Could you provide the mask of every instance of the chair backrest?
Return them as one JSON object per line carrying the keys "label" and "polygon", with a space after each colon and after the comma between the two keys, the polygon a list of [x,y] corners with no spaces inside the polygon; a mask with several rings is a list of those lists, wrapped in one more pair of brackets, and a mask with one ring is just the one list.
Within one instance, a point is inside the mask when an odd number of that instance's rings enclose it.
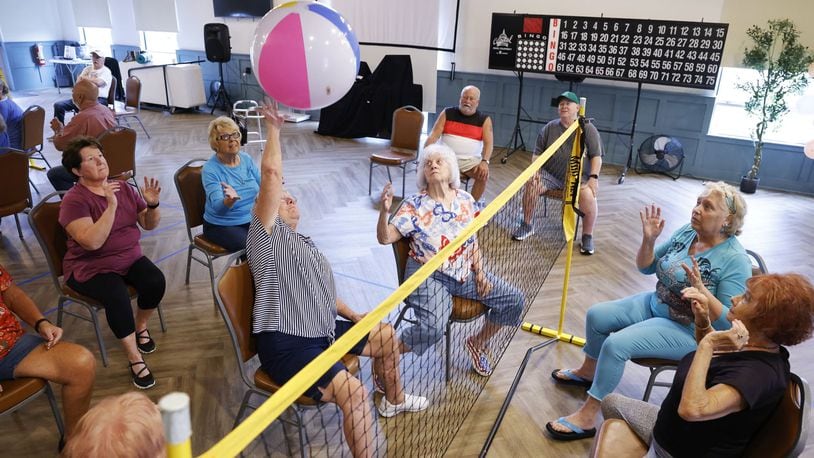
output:
{"label": "chair backrest", "polygon": [[393,114],[393,118],[391,138],[391,147],[400,148],[417,151],[419,149],[421,132],[423,127],[424,119],[423,113],[417,108],[413,106],[405,106],[395,110]]}
{"label": "chair backrest", "polygon": [[126,82],[126,89],[125,106],[128,107],[135,108],[136,112],[140,111],[140,103],[141,83],[139,78],[135,76],[130,76]]}
{"label": "chair backrest", "polygon": [[772,415],[757,433],[753,437],[746,451],[746,457],[784,456],[797,457],[805,448],[810,407],[810,388],[806,380],[792,373],[790,383],[780,403]]}
{"label": "chair backrest", "polygon": [[5,148],[0,148],[0,183],[2,183],[2,192],[0,192],[0,216],[10,215],[21,212],[24,209],[30,207],[32,202],[28,178],[29,174],[28,160],[29,156],[21,151],[15,150],[8,150]]}
{"label": "chair backrest", "polygon": [[769,273],[768,269],[764,260],[759,254],[752,250],[746,249],[747,255],[751,258],[752,264],[752,275],[754,276]]}
{"label": "chair backrest", "polygon": [[24,111],[22,119],[22,138],[21,149],[28,152],[32,150],[37,151],[41,150],[44,139],[43,135],[45,119],[45,110],[40,106],[36,105],[32,105]]}
{"label": "chair backrest", "polygon": [[397,273],[399,284],[403,283],[405,279],[406,265],[410,248],[408,238],[403,237],[392,244],[395,258],[396,259]]}
{"label": "chair backrest", "polygon": [[135,177],[136,169],[136,144],[137,134],[135,130],[121,126],[114,126],[99,135],[98,140],[102,146],[102,149],[108,164],[110,178],[114,178],[131,171]]}
{"label": "chair backrest", "polygon": [[53,281],[58,291],[61,287],[59,279],[63,274],[63,259],[67,251],[67,234],[59,222],[59,215],[61,200],[49,201],[53,197],[57,196],[61,193],[51,193],[40,201],[29,213],[29,223],[45,255]]}
{"label": "chair backrest", "polygon": [[252,275],[249,267],[248,262],[241,262],[241,258],[245,257],[245,251],[241,250],[230,256],[226,267],[216,280],[216,294],[217,304],[230,336],[236,354],[241,375],[245,383],[249,386],[253,386],[253,382],[249,378],[244,367],[244,363],[253,358],[257,353],[253,336],[251,332],[252,312],[254,301],[254,288]]}
{"label": "chair backrest", "polygon": [[107,99],[107,105],[112,106],[115,104],[117,85],[118,84],[117,77],[113,76],[109,87]]}
{"label": "chair backrest", "polygon": [[[174,180],[184,213],[188,233],[191,243],[192,239],[191,229],[203,224],[203,218],[205,207],[206,197],[201,178],[203,164],[207,161],[204,159],[192,159],[178,169],[174,176]],[[199,165],[192,165],[197,162]]]}

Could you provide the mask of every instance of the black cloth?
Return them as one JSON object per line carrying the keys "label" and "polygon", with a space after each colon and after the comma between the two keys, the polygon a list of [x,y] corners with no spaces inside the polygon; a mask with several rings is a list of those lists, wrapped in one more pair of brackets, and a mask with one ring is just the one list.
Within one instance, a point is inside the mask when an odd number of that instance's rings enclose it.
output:
{"label": "black cloth", "polygon": [[110,57],[106,57],[105,60],[104,65],[110,69],[112,76],[116,78],[117,86],[115,92],[115,100],[124,101],[125,94],[124,89],[122,76],[120,71],[119,62],[114,58]]}
{"label": "black cloth", "polygon": [[737,389],[747,404],[747,409],[714,420],[693,422],[686,421],[678,415],[678,408],[686,378],[695,352],[689,353],[680,362],[671,388],[661,407],[652,436],[662,448],[676,458],[687,457],[730,457],[741,456],[753,435],[765,422],[774,411],[787,388],[790,378],[790,369],[787,350],[781,346],[779,354],[760,351],[745,351],[721,354],[712,358],[706,380],[707,388],[720,384],[725,384]]}
{"label": "black cloth", "polygon": [[422,109],[423,91],[421,85],[413,84],[413,79],[410,55],[386,55],[372,74],[366,62],[361,63],[360,70],[355,83],[344,97],[332,105],[324,108],[320,112],[320,119],[317,134],[346,138],[375,137],[390,138],[393,112],[402,106],[409,105]]}

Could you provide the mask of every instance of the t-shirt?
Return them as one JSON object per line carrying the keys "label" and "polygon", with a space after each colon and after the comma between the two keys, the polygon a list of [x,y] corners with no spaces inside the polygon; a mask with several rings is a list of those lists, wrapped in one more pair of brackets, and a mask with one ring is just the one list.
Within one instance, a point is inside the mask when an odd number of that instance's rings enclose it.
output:
{"label": "t-shirt", "polygon": [[[597,156],[603,156],[603,152],[600,135],[593,123],[586,122],[584,127],[586,153],[583,159],[581,184],[587,183],[590,173],[590,159]],[[575,135],[571,135],[544,165],[542,168],[559,180],[565,181],[567,167],[573,146]],[[533,154],[536,156],[541,154],[564,133],[567,129],[558,118],[549,122],[543,127],[538,136]]]}
{"label": "t-shirt", "polygon": [[[455,198],[449,208],[431,198],[426,191],[407,197],[390,221],[404,238],[409,238],[410,249],[409,256],[421,264],[426,263],[439,251],[455,239],[458,235],[477,215],[474,198],[466,191],[457,189]],[[442,264],[440,271],[445,274],[462,282],[467,279],[471,271],[472,257],[475,240],[474,236],[469,239]]]}
{"label": "t-shirt", "polygon": [[333,339],[335,333],[336,307],[336,288],[330,263],[309,238],[294,231],[277,215],[271,234],[267,233],[262,223],[253,212],[246,243],[246,252],[255,287],[252,332],[280,332],[291,335],[310,338],[327,337]]}
{"label": "t-shirt", "polygon": [[0,115],[5,121],[7,127],[6,132],[8,136],[9,142],[6,146],[11,146],[12,148],[21,149],[22,143],[22,127],[23,111],[14,101],[7,97],[0,101]]}
{"label": "t-shirt", "polygon": [[56,149],[61,151],[65,149],[70,141],[76,137],[85,135],[96,138],[109,129],[117,125],[113,112],[106,106],[97,103],[90,106],[79,111],[64,128],[61,134],[54,137],[54,145]]}
{"label": "t-shirt", "polygon": [[101,78],[104,82],[104,86],[97,86],[99,90],[99,97],[105,98],[112,82],[112,73],[108,67],[102,66],[99,70],[94,69],[93,65],[89,65],[82,70],[77,80],[84,77],[87,78]]}
{"label": "t-shirt", "polygon": [[459,107],[449,107],[444,110],[445,120],[441,140],[445,145],[450,147],[458,157],[481,157],[483,145],[483,126],[489,116],[479,111],[469,116],[467,116],[460,112]]}
{"label": "t-shirt", "polygon": [[[698,235],[689,223],[676,231],[669,240],[657,247],[654,252],[654,263],[640,271],[646,274],[656,273],[658,280],[655,294],[651,296],[651,311],[656,316],[667,317],[684,324],[691,323],[694,316],[692,312],[690,302],[681,298],[681,290],[689,286],[682,263],[693,266],[688,250]],[[731,327],[726,315],[731,304],[731,297],[742,293],[746,290],[745,282],[751,275],[751,263],[744,249],[734,235],[723,242],[703,252],[694,254],[701,273],[701,280],[707,288],[724,306],[721,315],[712,325],[717,329],[727,329]]]}
{"label": "t-shirt", "polygon": [[17,318],[4,302],[2,295],[12,284],[14,280],[1,264],[0,266],[0,360],[4,358],[19,339],[24,333],[20,324]]}
{"label": "t-shirt", "polygon": [[[248,153],[239,152],[240,162],[236,167],[230,167],[224,164],[214,154],[204,165],[202,171],[202,181],[206,196],[204,218],[208,223],[223,226],[233,226],[246,224],[251,221],[251,211],[259,192],[260,180],[260,172]],[[240,198],[230,208],[223,204],[224,195],[221,182],[225,182],[234,188]]]}
{"label": "t-shirt", "polygon": [[[76,281],[84,282],[101,273],[115,273],[124,275],[136,260],[143,256],[139,243],[141,233],[137,225],[138,214],[146,209],[146,203],[132,186],[122,183],[116,195],[118,202],[113,224],[108,238],[98,250],[88,251],[69,236],[67,244],[67,251],[63,260],[64,275],[67,280],[72,275]],[[60,207],[59,222],[63,227],[77,219],[89,217],[96,223],[108,206],[106,198],[95,194],[78,182],[64,196]]]}
{"label": "t-shirt", "polygon": [[661,407],[652,435],[657,443],[674,457],[733,457],[742,455],[751,438],[773,412],[787,388],[790,378],[790,369],[787,350],[781,346],[779,354],[760,351],[745,351],[721,354],[712,358],[706,380],[706,388],[719,384],[733,386],[748,404],[746,409],[714,420],[691,422],[682,419],[678,414],[678,408],[687,375],[695,352],[690,353],[681,360],[677,369],[674,381]]}

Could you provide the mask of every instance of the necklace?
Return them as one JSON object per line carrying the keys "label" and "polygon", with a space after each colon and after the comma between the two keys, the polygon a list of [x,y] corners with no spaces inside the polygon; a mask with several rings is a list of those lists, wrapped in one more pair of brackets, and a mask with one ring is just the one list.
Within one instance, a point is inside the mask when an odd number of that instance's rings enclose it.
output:
{"label": "necklace", "polygon": [[765,346],[749,344],[745,344],[743,348],[757,349],[761,350],[770,351],[776,351],[779,349],[779,345],[776,344]]}

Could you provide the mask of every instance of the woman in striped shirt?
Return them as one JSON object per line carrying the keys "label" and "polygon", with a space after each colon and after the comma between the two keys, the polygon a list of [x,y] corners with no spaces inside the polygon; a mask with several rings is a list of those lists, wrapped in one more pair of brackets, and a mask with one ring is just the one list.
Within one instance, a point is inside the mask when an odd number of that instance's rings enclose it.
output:
{"label": "woman in striped shirt", "polygon": [[[267,140],[261,161],[261,183],[246,242],[246,251],[255,286],[255,302],[253,312],[253,329],[262,366],[278,384],[285,383],[362,318],[337,297],[330,263],[309,238],[296,232],[300,216],[296,199],[282,188],[283,172],[279,132],[283,119],[275,107],[265,106],[259,110],[265,117]],[[354,457],[374,455],[372,419],[364,386],[339,360],[307,391],[307,395],[318,401],[336,403],[343,412],[345,435]],[[429,404],[426,398],[403,393],[399,370],[399,342],[391,325],[381,323],[351,349],[351,353],[373,357],[374,385],[384,393],[376,408],[383,417],[390,417],[402,412],[413,412],[426,409]],[[337,314],[351,322],[337,320]]]}

